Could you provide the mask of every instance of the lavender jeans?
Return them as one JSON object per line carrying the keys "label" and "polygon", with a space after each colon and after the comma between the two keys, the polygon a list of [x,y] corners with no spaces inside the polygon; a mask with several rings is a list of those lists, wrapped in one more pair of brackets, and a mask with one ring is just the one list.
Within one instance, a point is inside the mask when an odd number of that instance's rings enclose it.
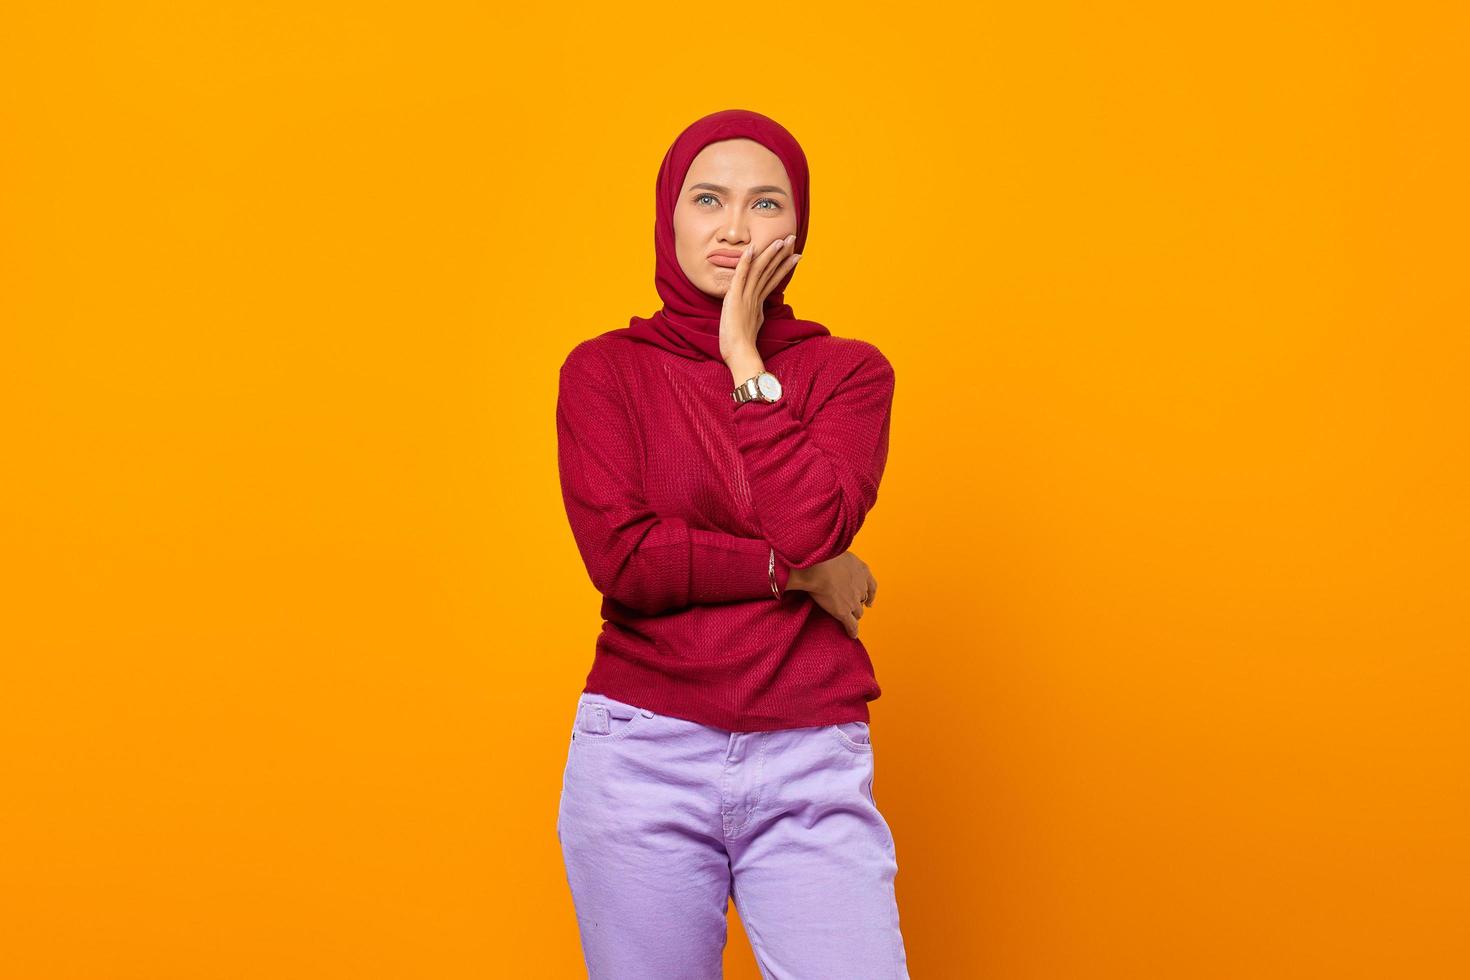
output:
{"label": "lavender jeans", "polygon": [[874,752],[865,721],[760,732],[733,732],[650,711],[603,695],[583,692],[578,701],[558,812],[557,831],[575,907],[587,970],[591,980],[719,980],[726,941],[728,901],[733,898],[763,977],[770,980],[908,980],[894,885],[897,868],[893,837],[873,798]]}

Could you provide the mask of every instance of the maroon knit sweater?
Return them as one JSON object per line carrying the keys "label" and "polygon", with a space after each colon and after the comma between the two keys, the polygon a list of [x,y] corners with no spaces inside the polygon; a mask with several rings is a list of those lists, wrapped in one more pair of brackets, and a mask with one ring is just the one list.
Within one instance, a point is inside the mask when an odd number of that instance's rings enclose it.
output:
{"label": "maroon knit sweater", "polygon": [[[785,591],[789,569],[813,566],[846,552],[875,502],[887,456],[894,373],[886,357],[868,341],[827,335],[807,339],[763,360],[784,387],[778,402],[734,402],[732,373],[721,360],[693,359],[628,338],[616,329],[581,342],[568,354],[561,369],[556,417],[561,488],[575,543],[602,601],[603,623],[584,690],[729,731],[758,731],[870,720],[867,703],[881,694],[866,647],[804,591]],[[780,599],[770,589],[768,561],[774,548]]]}

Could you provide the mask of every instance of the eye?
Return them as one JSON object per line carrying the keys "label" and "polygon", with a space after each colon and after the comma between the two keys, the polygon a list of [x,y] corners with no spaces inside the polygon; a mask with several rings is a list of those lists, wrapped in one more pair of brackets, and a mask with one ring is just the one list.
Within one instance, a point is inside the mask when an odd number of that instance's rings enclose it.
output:
{"label": "eye", "polygon": [[[718,199],[713,194],[707,193],[702,193],[693,199],[693,204],[700,205],[707,200],[718,203]],[[761,208],[764,210],[780,210],[782,206],[774,199],[768,197],[757,200],[756,205],[767,203],[771,204],[772,208]]]}

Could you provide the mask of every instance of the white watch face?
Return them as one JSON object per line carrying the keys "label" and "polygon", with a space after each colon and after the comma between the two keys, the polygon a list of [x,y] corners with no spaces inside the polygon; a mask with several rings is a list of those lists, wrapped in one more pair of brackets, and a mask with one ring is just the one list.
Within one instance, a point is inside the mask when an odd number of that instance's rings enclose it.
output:
{"label": "white watch face", "polygon": [[759,375],[757,381],[757,385],[763,397],[772,401],[778,400],[781,396],[782,392],[781,384],[775,376],[767,372]]}

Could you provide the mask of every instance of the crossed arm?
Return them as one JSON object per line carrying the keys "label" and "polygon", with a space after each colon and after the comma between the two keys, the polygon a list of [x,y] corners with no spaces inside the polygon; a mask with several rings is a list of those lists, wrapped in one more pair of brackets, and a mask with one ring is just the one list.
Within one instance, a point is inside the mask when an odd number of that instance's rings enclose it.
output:
{"label": "crossed arm", "polygon": [[577,546],[594,585],[603,595],[650,615],[695,604],[775,597],[770,590],[769,561],[774,553],[778,589],[784,590],[792,570],[810,567],[846,552],[875,502],[887,454],[893,386],[892,366],[876,347],[862,342],[841,349],[845,358],[801,417],[790,401],[729,403],[761,537],[744,537],[690,526],[683,519],[656,514],[646,502],[635,424],[621,398],[611,366],[584,343],[573,349],[561,366],[556,416],[562,494]]}

